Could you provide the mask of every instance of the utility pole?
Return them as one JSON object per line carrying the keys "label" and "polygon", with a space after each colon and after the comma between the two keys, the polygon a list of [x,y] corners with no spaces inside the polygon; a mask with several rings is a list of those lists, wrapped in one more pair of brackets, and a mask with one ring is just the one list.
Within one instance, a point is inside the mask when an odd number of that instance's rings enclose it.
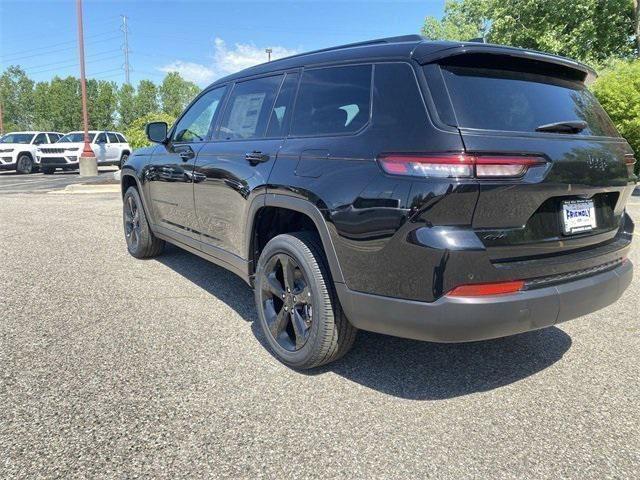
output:
{"label": "utility pole", "polygon": [[124,43],[123,47],[125,64],[124,62],[125,74],[125,83],[130,85],[130,77],[129,56],[128,39],[128,35],[127,18],[125,15],[121,15],[122,19],[122,24],[121,29],[124,35]]}
{"label": "utility pole", "polygon": [[637,57],[640,58],[640,0],[633,0],[634,13],[635,19],[635,32],[637,52]]}
{"label": "utility pole", "polygon": [[77,8],[78,36],[80,64],[81,97],[82,101],[83,126],[84,132],[84,147],[79,159],[79,168],[81,176],[97,176],[97,162],[93,151],[90,146],[88,131],[88,122],[87,99],[85,69],[84,38],[83,29],[82,0],[77,0],[76,4]]}
{"label": "utility pole", "polygon": [[0,135],[3,135],[4,133],[3,115],[2,108],[2,104],[0,101]]}
{"label": "utility pole", "polygon": [[271,60],[271,57],[272,49],[270,48],[266,48],[265,51],[268,55],[268,62],[272,61]]}

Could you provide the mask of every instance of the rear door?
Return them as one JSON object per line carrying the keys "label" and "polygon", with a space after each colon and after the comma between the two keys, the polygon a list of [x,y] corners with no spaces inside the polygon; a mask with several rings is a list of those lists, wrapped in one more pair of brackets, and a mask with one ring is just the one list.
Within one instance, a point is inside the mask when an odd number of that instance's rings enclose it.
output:
{"label": "rear door", "polygon": [[484,239],[495,259],[500,259],[558,253],[601,243],[613,238],[621,223],[625,205],[632,190],[633,176],[628,165],[632,152],[626,141],[620,137],[609,118],[583,82],[584,73],[555,65],[490,55],[460,55],[440,62],[440,66],[426,65],[425,70],[431,91],[447,91],[448,98],[436,98],[440,119],[447,118],[459,128],[467,153],[478,156],[524,158],[540,160],[522,175],[509,178],[490,177],[479,178],[480,193],[473,220],[474,228],[484,230]]}
{"label": "rear door", "polygon": [[206,144],[198,155],[195,171],[196,182],[194,188],[196,210],[204,242],[210,246],[242,258],[246,257],[245,238],[245,227],[248,209],[255,195],[265,191],[268,178],[281,146],[290,102],[297,85],[297,73],[290,73],[286,75],[281,73],[237,82],[227,100],[215,141]]}
{"label": "rear door", "polygon": [[111,132],[107,132],[107,136],[109,141],[107,153],[107,160],[109,163],[118,164],[120,157],[120,153],[122,149],[122,146],[120,142],[115,133]]}

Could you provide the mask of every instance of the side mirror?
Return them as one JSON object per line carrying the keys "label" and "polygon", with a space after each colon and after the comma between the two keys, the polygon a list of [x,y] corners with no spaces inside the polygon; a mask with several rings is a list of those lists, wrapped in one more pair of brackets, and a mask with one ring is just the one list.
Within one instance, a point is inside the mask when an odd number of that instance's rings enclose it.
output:
{"label": "side mirror", "polygon": [[146,134],[148,139],[153,142],[158,143],[166,143],[167,139],[168,126],[166,122],[151,122],[146,125]]}

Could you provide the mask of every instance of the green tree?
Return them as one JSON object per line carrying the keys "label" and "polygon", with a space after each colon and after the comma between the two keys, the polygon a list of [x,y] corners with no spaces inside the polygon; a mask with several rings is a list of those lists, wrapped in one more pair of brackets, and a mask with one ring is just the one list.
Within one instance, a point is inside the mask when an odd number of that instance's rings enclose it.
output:
{"label": "green tree", "polygon": [[485,36],[489,42],[534,49],[567,56],[594,64],[599,64],[612,56],[627,57],[633,53],[636,33],[634,23],[634,8],[631,0],[559,0],[549,1],[527,0],[447,0],[443,18],[439,20],[428,16],[422,31],[427,37],[455,40],[467,40],[475,36]]}
{"label": "green tree", "polygon": [[53,129],[64,133],[82,128],[82,111],[80,91],[80,83],[78,79],[74,77],[69,76],[63,79],[59,77],[54,77],[49,84],[47,106],[43,118],[47,121],[51,121]]}
{"label": "green tree", "polygon": [[159,89],[162,106],[162,111],[174,117],[178,116],[189,102],[198,94],[199,88],[194,84],[185,80],[176,72],[170,72],[165,77]]}
{"label": "green tree", "polygon": [[135,104],[135,90],[130,84],[123,84],[118,93],[118,102],[119,124],[119,129],[126,129],[136,117]]}
{"label": "green tree", "polygon": [[164,121],[170,126],[172,125],[176,118],[163,112],[154,112],[143,116],[133,121],[129,127],[124,133],[131,147],[135,149],[150,145],[150,143],[146,136],[145,127],[147,123],[155,121]]}
{"label": "green tree", "polygon": [[34,105],[33,100],[33,94],[34,82],[28,77],[23,69],[18,66],[9,66],[0,77],[0,99],[3,109],[3,118],[8,125],[11,125],[12,129],[27,130],[32,128],[34,119],[33,110]]}
{"label": "green tree", "polygon": [[136,118],[141,117],[150,113],[154,113],[159,111],[158,94],[158,89],[152,81],[148,80],[141,80],[138,86],[135,98],[135,108]]}
{"label": "green tree", "polygon": [[115,83],[104,80],[99,80],[89,79],[87,82],[87,101],[89,122],[90,128],[99,130],[115,128],[114,119],[117,108],[117,87]]}
{"label": "green tree", "polygon": [[[624,136],[638,155],[640,154],[640,59],[630,62],[620,61],[602,74],[592,86],[592,90],[615,124],[620,134]],[[640,164],[636,163],[636,173],[640,173]]]}
{"label": "green tree", "polygon": [[34,119],[33,128],[37,130],[51,130],[55,129],[55,123],[50,113],[50,105],[51,101],[50,92],[50,86],[49,82],[38,82],[34,88],[33,96],[34,104],[33,111]]}

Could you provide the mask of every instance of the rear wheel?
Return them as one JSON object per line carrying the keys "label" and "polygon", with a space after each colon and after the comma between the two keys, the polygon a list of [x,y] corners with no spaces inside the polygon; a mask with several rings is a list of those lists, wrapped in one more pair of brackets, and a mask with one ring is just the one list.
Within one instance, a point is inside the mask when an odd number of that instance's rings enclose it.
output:
{"label": "rear wheel", "polygon": [[33,161],[30,155],[26,154],[22,154],[17,158],[16,170],[18,173],[25,174],[30,174],[33,170]]}
{"label": "rear wheel", "polygon": [[162,252],[165,242],[154,235],[149,226],[138,191],[135,187],[129,187],[125,194],[123,201],[123,221],[125,237],[127,244],[127,248],[131,255],[137,258],[148,258],[156,256]]}
{"label": "rear wheel", "polygon": [[42,173],[46,175],[49,175],[54,173],[55,172],[55,168],[47,167],[41,167]]}
{"label": "rear wheel", "polygon": [[319,366],[338,359],[350,349],[355,339],[357,329],[351,325],[341,309],[318,237],[308,232],[279,235],[268,242],[260,256],[256,273],[255,296],[260,325],[270,348],[279,360],[292,368],[307,369]]}

